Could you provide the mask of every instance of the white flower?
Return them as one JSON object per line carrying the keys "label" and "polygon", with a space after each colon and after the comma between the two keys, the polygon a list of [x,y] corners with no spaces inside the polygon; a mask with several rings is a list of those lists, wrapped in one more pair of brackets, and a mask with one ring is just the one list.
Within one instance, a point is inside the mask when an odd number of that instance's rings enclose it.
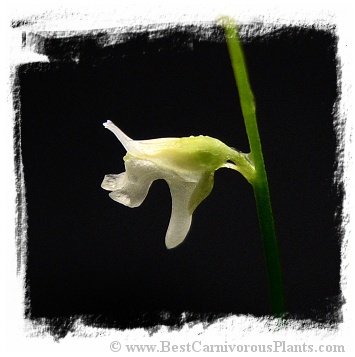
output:
{"label": "white flower", "polygon": [[172,200],[172,209],[171,216],[165,239],[167,248],[174,248],[184,240],[190,228],[193,210],[208,196],[212,189],[214,180],[214,173],[218,168],[226,167],[234,169],[242,173],[248,181],[252,180],[254,173],[254,168],[247,155],[233,149],[216,139],[206,136],[178,138],[165,138],[139,141],[133,140],[127,136],[115,125],[110,120],[103,124],[108,129],[113,132],[127,151],[127,155],[124,157],[126,172],[119,174],[106,175],[102,183],[102,188],[111,191],[109,195],[112,199],[131,208],[140,206],[146,197],[152,182],[158,179],[163,179],[169,184]]}

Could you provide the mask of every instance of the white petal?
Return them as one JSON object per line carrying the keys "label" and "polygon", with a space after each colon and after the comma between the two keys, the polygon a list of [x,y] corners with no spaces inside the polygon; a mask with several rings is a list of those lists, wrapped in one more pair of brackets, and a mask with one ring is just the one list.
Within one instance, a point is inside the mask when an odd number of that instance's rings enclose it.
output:
{"label": "white petal", "polygon": [[167,177],[166,180],[168,182],[172,199],[172,211],[167,233],[166,232],[165,242],[168,249],[173,248],[183,242],[187,235],[191,225],[193,210],[208,196],[212,189],[214,180],[213,173],[205,172],[200,174],[196,182],[193,182],[181,180],[181,177],[176,176],[172,177]]}
{"label": "white petal", "polygon": [[153,181],[162,177],[158,166],[152,162],[131,157],[125,161],[126,172],[116,175],[106,175],[101,185],[105,190],[113,191],[109,195],[112,199],[126,206],[133,208],[141,205],[145,198]]}
{"label": "white petal", "polygon": [[134,191],[128,186],[130,185],[126,185],[126,186],[122,188],[112,192],[109,195],[113,200],[122,204],[128,207],[133,208],[140,206],[144,200],[148,192],[150,184],[148,187],[144,187],[143,189],[139,191],[135,190]]}
{"label": "white petal", "polygon": [[125,173],[120,173],[122,174],[113,174],[105,175],[104,179],[101,185],[102,188],[109,191],[113,191],[118,189],[119,188],[124,185],[125,175]]}
{"label": "white petal", "polygon": [[165,239],[166,248],[170,249],[175,247],[184,241],[187,235],[191,225],[192,213],[189,209],[189,204],[192,194],[196,187],[197,183],[178,181],[167,179],[170,189],[172,200],[172,209],[171,216],[168,228]]}
{"label": "white petal", "polygon": [[103,124],[105,128],[110,130],[118,139],[127,151],[133,154],[138,154],[141,152],[138,149],[136,144],[137,142],[130,138],[120,129],[112,122],[109,119],[107,122]]}

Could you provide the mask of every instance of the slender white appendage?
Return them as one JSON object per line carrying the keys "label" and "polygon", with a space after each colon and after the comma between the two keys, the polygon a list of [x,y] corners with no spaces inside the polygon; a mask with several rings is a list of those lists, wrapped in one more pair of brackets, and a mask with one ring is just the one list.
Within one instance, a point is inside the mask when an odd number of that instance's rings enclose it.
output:
{"label": "slender white appendage", "polygon": [[128,152],[133,154],[138,151],[137,150],[137,145],[134,140],[129,137],[112,122],[109,119],[107,122],[103,123],[103,126],[107,129],[111,131],[118,139],[127,151]]}

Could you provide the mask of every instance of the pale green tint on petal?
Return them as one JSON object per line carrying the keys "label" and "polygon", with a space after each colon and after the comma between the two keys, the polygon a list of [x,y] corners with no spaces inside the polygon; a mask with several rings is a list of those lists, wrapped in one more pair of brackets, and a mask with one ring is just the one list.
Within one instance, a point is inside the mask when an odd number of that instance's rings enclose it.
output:
{"label": "pale green tint on petal", "polygon": [[214,173],[207,172],[203,172],[205,173],[202,173],[200,178],[194,191],[193,191],[190,199],[188,208],[192,215],[193,212],[197,207],[211,192],[213,187],[214,181]]}
{"label": "pale green tint on petal", "polygon": [[165,138],[146,140],[132,140],[110,121],[103,125],[115,134],[129,154],[141,159],[147,159],[167,167],[178,168],[183,171],[188,171],[215,170],[224,166],[226,160],[230,159],[231,149],[220,140],[206,136],[194,136],[179,138]]}
{"label": "pale green tint on petal", "polygon": [[[158,165],[178,171],[180,175],[184,176],[187,180],[191,174],[205,172],[213,172],[219,168],[224,166],[229,148],[218,140],[207,136],[200,136],[196,137],[189,137],[176,139],[168,146],[163,148],[154,155],[146,154],[145,158],[154,160]],[[144,146],[150,145],[150,143],[146,142]]]}

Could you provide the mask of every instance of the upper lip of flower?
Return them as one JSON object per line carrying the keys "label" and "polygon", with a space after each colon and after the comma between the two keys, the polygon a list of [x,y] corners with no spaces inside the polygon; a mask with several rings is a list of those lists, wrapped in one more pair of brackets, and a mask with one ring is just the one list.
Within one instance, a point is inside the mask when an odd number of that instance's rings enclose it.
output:
{"label": "upper lip of flower", "polygon": [[[116,175],[106,175],[102,183],[101,187],[111,192],[109,197],[129,207],[138,207],[144,200],[153,181],[163,179],[169,184],[172,200],[172,212],[165,240],[167,248],[173,248],[180,244],[185,238],[190,228],[193,210],[211,193],[213,185],[214,171],[221,167],[228,167],[241,171],[244,165],[246,174],[252,176],[253,167],[246,155],[238,152],[216,139],[204,136],[181,138],[165,138],[137,141],[130,138],[111,122],[107,121],[104,126],[114,133],[127,151],[127,155],[124,157],[126,172]],[[238,158],[238,164],[226,162]]]}

